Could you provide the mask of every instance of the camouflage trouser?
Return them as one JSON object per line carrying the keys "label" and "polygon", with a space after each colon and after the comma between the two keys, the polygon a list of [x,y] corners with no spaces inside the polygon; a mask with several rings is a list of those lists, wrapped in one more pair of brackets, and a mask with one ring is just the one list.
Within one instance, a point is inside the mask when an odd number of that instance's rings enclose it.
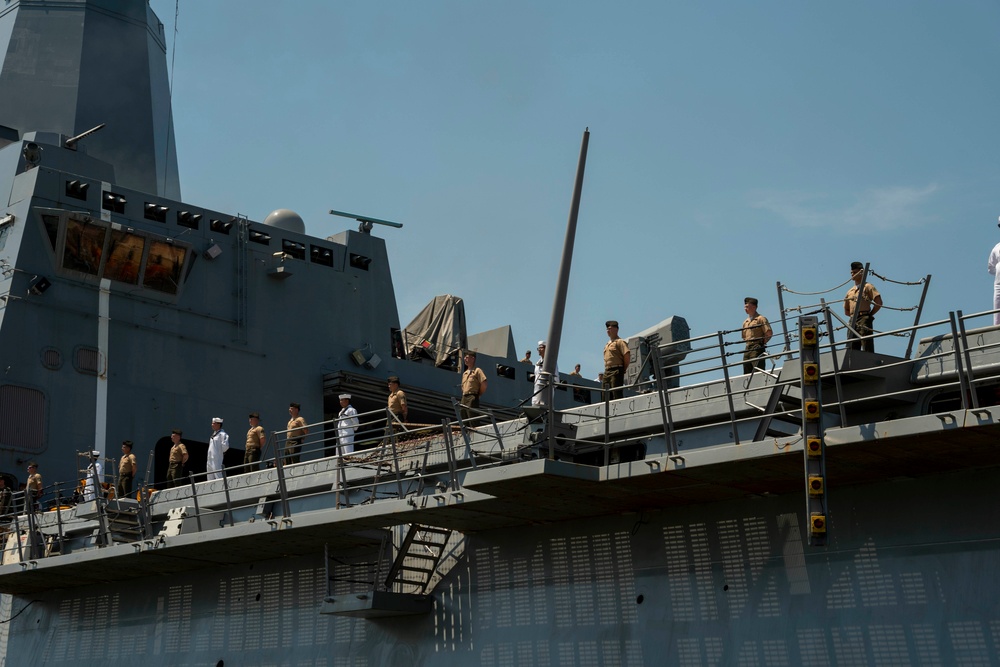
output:
{"label": "camouflage trouser", "polygon": [[116,490],[116,495],[118,499],[130,497],[132,493],[133,474],[120,474],[118,484]]}
{"label": "camouflage trouser", "polygon": [[765,361],[763,358],[765,354],[765,347],[762,343],[756,342],[747,342],[744,357],[743,370],[744,374],[751,374],[755,368],[763,370],[765,366]]}
{"label": "camouflage trouser", "polygon": [[181,479],[183,472],[182,463],[169,463],[166,479],[167,485],[170,487],[176,487],[183,483]]}
{"label": "camouflage trouser", "polygon": [[260,461],[261,455],[261,447],[249,447],[245,449],[244,460],[244,465],[243,472],[246,473],[256,471],[259,467],[256,463]]}
{"label": "camouflage trouser", "polygon": [[[464,394],[461,399],[461,416],[463,421],[473,419],[479,415],[478,410],[480,404],[479,396],[471,394]],[[475,408],[476,410],[471,410],[468,408]]]}
{"label": "camouflage trouser", "polygon": [[848,339],[855,341],[850,344],[851,349],[859,350],[862,349],[867,352],[874,352],[874,339],[872,339],[874,318],[869,314],[858,314],[856,322],[855,329],[859,335],[863,337],[859,340],[857,336],[852,332],[848,330]]}
{"label": "camouflage trouser", "polygon": [[623,398],[623,391],[621,388],[624,383],[624,372],[625,370],[623,366],[607,367],[604,372],[602,386],[604,390],[611,390],[609,396],[611,400]]}
{"label": "camouflage trouser", "polygon": [[285,454],[283,458],[284,465],[296,464],[300,462],[300,457],[299,453],[300,449],[300,441],[296,439],[290,439],[286,441]]}

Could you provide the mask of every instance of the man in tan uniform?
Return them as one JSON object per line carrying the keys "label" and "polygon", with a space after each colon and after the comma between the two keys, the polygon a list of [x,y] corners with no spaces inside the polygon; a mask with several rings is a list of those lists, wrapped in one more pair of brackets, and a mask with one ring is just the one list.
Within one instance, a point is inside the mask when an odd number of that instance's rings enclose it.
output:
{"label": "man in tan uniform", "polygon": [[[862,349],[868,352],[874,352],[873,327],[874,316],[881,308],[883,304],[881,295],[871,283],[865,282],[862,288],[861,283],[864,272],[864,265],[860,262],[851,262],[851,275],[855,282],[854,286],[850,288],[845,296],[844,305],[845,315],[850,318],[854,313],[856,306],[858,311],[854,329],[858,335],[849,330],[847,335],[848,339],[855,339],[850,348],[857,350]],[[863,339],[857,340],[859,334]]]}
{"label": "man in tan uniform", "polygon": [[399,422],[406,422],[408,417],[408,410],[405,393],[400,388],[400,381],[398,376],[390,376],[387,380],[387,384],[389,393],[387,401],[387,407],[390,413],[395,414],[395,419],[390,418],[387,424],[386,436],[388,441],[388,437],[390,433],[397,433],[403,430]]}
{"label": "man in tan uniform", "polygon": [[487,390],[487,379],[482,369],[476,367],[477,355],[475,351],[467,350],[463,358],[466,368],[462,377],[462,392],[461,403],[463,407],[461,411],[463,421],[477,417],[479,413],[468,408],[479,408],[480,398]]}
{"label": "man in tan uniform", "polygon": [[261,458],[261,454],[265,444],[266,438],[264,430],[260,424],[259,412],[251,412],[249,415],[249,421],[250,427],[247,432],[245,445],[244,466],[243,472],[251,472],[258,469],[257,463]]}
{"label": "man in tan uniform", "polygon": [[122,455],[119,465],[119,475],[118,484],[116,490],[116,495],[119,499],[131,496],[134,477],[137,473],[137,460],[134,454],[132,454],[133,444],[131,440],[124,440],[121,445]]}
{"label": "man in tan uniform", "polygon": [[42,477],[38,471],[38,464],[33,462],[28,465],[27,471],[28,473],[28,478],[26,486],[26,506],[31,511],[37,511],[39,508],[39,502],[42,494],[43,484]]}
{"label": "man in tan uniform", "polygon": [[184,471],[184,467],[188,461],[189,455],[185,445],[181,441],[182,431],[179,429],[173,429],[171,435],[172,446],[169,454],[168,469],[166,479],[168,486],[175,487],[181,484]]}
{"label": "man in tan uniform", "polygon": [[289,410],[290,419],[287,424],[288,429],[285,454],[283,461],[285,465],[300,463],[300,457],[299,453],[302,441],[309,431],[306,427],[306,420],[300,414],[300,403],[290,403]]}
{"label": "man in tan uniform", "polygon": [[395,415],[401,421],[406,422],[408,411],[405,394],[400,388],[400,381],[398,376],[390,376],[387,381],[389,393],[387,404],[388,410]]}
{"label": "man in tan uniform", "polygon": [[630,363],[630,351],[626,342],[618,336],[619,327],[617,320],[610,320],[605,323],[609,340],[604,349],[604,361],[605,369],[603,374],[602,385],[604,390],[611,390],[610,399],[618,399],[623,397],[623,392],[624,374]]}
{"label": "man in tan uniform", "polygon": [[744,374],[751,374],[754,369],[764,369],[764,362],[765,348],[772,336],[773,332],[767,318],[757,313],[758,299],[747,296],[744,300],[747,317],[742,326],[742,338],[745,343],[743,370]]}

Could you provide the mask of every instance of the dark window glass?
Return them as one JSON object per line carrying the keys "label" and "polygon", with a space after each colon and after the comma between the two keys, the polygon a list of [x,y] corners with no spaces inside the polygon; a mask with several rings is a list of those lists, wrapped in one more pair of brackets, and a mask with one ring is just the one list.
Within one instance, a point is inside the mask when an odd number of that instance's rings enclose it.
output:
{"label": "dark window glass", "polygon": [[161,241],[151,241],[149,255],[146,265],[143,280],[143,286],[170,294],[176,294],[183,272],[183,267],[186,256],[186,249]]}
{"label": "dark window glass", "polygon": [[100,268],[108,228],[100,225],[90,224],[70,218],[67,222],[65,243],[62,268],[77,271],[90,275],[97,275]]}

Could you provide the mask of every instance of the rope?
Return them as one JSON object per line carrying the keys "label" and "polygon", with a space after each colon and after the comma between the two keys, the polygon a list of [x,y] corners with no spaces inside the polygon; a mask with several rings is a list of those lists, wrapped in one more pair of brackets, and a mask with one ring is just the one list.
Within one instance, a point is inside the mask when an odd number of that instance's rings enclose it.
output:
{"label": "rope", "polygon": [[834,287],[824,291],[816,292],[800,292],[792,290],[785,285],[781,285],[781,289],[792,294],[795,294],[803,296],[807,295],[812,296],[826,294],[839,289],[852,282],[853,282],[853,279],[849,279],[844,282]]}
{"label": "rope", "polygon": [[876,276],[884,281],[900,285],[909,286],[913,286],[920,285],[926,282],[926,277],[914,282],[909,282],[899,281],[893,280],[881,275],[874,271],[875,270],[870,269],[868,274]]}

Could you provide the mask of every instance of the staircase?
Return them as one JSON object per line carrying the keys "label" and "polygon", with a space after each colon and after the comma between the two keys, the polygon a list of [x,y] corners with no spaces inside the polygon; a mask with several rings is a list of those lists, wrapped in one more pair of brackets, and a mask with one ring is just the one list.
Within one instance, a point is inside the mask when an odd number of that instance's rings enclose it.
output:
{"label": "staircase", "polygon": [[445,553],[452,534],[451,530],[411,523],[397,553],[396,557],[386,578],[386,589],[392,591],[421,594],[425,593]]}

